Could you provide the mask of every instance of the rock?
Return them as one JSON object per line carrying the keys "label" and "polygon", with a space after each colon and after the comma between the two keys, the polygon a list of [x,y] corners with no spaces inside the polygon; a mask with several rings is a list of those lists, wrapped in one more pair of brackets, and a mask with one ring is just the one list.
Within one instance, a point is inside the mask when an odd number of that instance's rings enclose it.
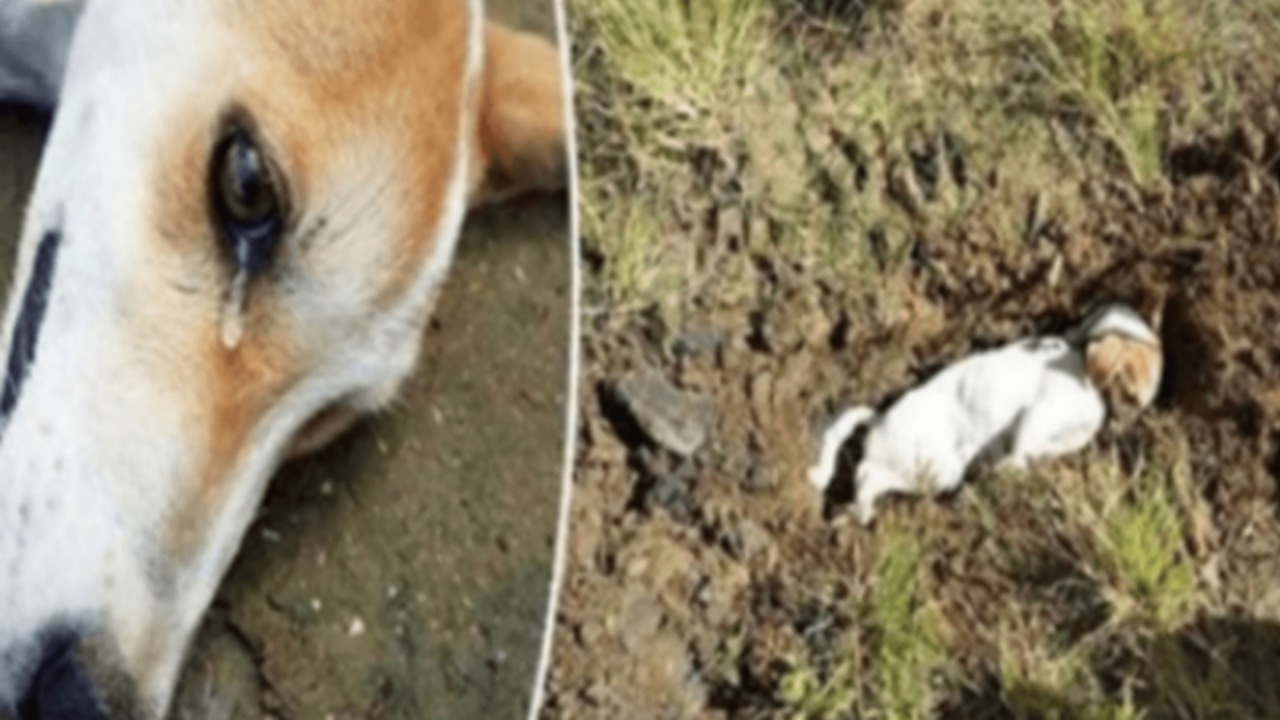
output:
{"label": "rock", "polygon": [[638,491],[639,507],[649,514],[658,508],[665,508],[672,518],[680,522],[688,522],[692,515],[691,511],[694,507],[690,494],[691,484],[696,474],[697,465],[693,459],[674,456],[656,449],[642,448],[637,454],[638,466],[642,478],[638,480]]}
{"label": "rock", "polygon": [[640,428],[652,441],[681,456],[692,456],[705,442],[716,415],[716,405],[711,398],[684,392],[670,383],[656,370],[644,369],[629,374],[612,385],[612,393],[625,408]]}
{"label": "rock", "polygon": [[691,357],[713,355],[717,353],[727,340],[728,334],[723,328],[705,325],[686,329],[672,342],[672,352],[678,356]]}
{"label": "rock", "polygon": [[618,629],[620,641],[627,652],[643,652],[651,644],[661,625],[663,614],[662,607],[649,593],[639,586],[633,586],[628,592],[624,602],[621,619]]}
{"label": "rock", "polygon": [[658,507],[665,508],[675,521],[686,522],[690,519],[690,510],[687,484],[676,477],[671,475],[663,475],[657,477],[644,489],[641,504],[645,512],[651,512]]}

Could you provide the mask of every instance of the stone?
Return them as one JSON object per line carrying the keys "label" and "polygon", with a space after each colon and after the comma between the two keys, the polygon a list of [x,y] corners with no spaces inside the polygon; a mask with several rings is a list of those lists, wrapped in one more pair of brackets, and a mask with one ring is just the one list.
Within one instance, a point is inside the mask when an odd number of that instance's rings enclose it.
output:
{"label": "stone", "polygon": [[612,392],[649,439],[670,451],[685,457],[692,456],[706,441],[716,416],[716,406],[713,399],[680,390],[669,382],[657,370],[645,369],[629,374],[613,384]]}

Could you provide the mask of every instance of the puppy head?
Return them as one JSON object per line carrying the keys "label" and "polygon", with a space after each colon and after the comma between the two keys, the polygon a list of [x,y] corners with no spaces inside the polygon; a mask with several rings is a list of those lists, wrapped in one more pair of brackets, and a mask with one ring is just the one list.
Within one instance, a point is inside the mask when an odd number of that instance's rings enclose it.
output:
{"label": "puppy head", "polygon": [[0,717],[31,690],[45,667],[60,669],[67,652],[40,653],[40,639],[62,627],[96,657],[76,677],[124,679],[129,717],[163,716],[186,645],[234,554],[272,475],[300,431],[334,405],[369,410],[385,404],[416,363],[417,347],[469,205],[562,183],[566,163],[560,65],[546,42],[486,25],[478,0],[133,0],[88,3],[73,41],[61,99],[27,217],[3,332],[7,374],[0,405],[0,564],[10,573],[0,585]]}
{"label": "puppy head", "polygon": [[1138,409],[1148,407],[1157,393],[1161,378],[1163,361],[1160,341],[1153,329],[1132,309],[1122,304],[1108,304],[1097,308],[1078,326],[1067,333],[1068,341],[1082,348],[1085,354],[1088,374],[1092,384],[1107,397]]}
{"label": "puppy head", "polygon": [[1109,332],[1088,340],[1085,351],[1087,370],[1091,383],[1106,395],[1116,394],[1127,404],[1135,405],[1139,409],[1147,407],[1153,401],[1159,386],[1162,372],[1162,358],[1160,346],[1116,332]]}

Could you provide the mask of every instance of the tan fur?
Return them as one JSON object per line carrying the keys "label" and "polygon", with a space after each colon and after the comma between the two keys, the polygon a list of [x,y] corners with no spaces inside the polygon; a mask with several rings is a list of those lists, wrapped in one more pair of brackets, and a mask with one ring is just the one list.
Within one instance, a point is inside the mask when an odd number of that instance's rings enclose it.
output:
{"label": "tan fur", "polygon": [[302,182],[301,194],[314,199],[315,185],[332,172],[337,155],[386,142],[395,144],[403,166],[392,170],[404,208],[395,267],[391,268],[380,297],[392,298],[401,292],[429,253],[454,158],[460,119],[465,107],[462,83],[467,56],[468,6],[463,0],[427,2],[271,0],[239,7],[232,24],[257,41],[245,51],[251,53],[258,70],[244,79],[245,106],[258,117],[266,135],[276,137],[290,177]]}
{"label": "tan fur", "polygon": [[290,355],[288,342],[283,338],[260,338],[229,351],[223,347],[215,325],[205,331],[209,361],[204,366],[204,375],[208,380],[203,395],[210,410],[204,422],[204,453],[195,475],[197,482],[189,492],[189,500],[175,517],[166,552],[173,558],[186,558],[197,548],[211,510],[221,504],[227,478],[234,470],[258,423],[270,406],[271,400],[282,394],[298,375],[298,363]]}
{"label": "tan fur", "polygon": [[1115,334],[1107,334],[1090,342],[1086,351],[1086,361],[1090,380],[1097,388],[1105,390],[1115,388],[1127,400],[1143,408],[1153,400],[1158,388],[1162,367],[1161,353],[1159,346]]}
{"label": "tan fur", "polygon": [[565,102],[557,51],[543,39],[490,24],[486,33],[487,63],[482,100],[484,109],[481,117],[477,142],[481,164],[478,172],[473,175],[473,203],[494,202],[526,191],[559,189],[565,185],[566,149]]}
{"label": "tan fur", "polygon": [[[150,338],[154,351],[148,358],[158,370],[167,366],[173,375],[168,382],[190,404],[189,420],[201,429],[194,433],[201,449],[192,487],[187,490],[190,500],[175,512],[166,541],[167,554],[175,558],[187,557],[197,546],[205,525],[202,519],[220,502],[222,485],[261,414],[302,369],[291,351],[293,343],[282,318],[273,316],[271,303],[247,302],[246,325],[252,330],[241,345],[228,350],[220,340],[221,314],[230,272],[220,254],[219,239],[210,222],[206,185],[208,156],[216,137],[211,129],[193,129],[175,136],[172,152],[162,152],[155,186],[161,189],[152,215],[162,247],[153,256],[158,266],[146,268],[135,277],[137,321],[147,329],[135,335]],[[166,277],[183,277],[183,286],[165,285]]]}
{"label": "tan fur", "polygon": [[[364,181],[341,175],[353,165],[387,186],[366,189],[394,199],[395,212],[385,220],[392,238],[388,264],[371,294],[387,305],[402,295],[431,253],[468,101],[463,92],[469,17],[465,0],[257,0],[224,5],[238,44],[225,73],[196,88],[175,111],[175,135],[158,155],[151,182],[159,191],[152,213],[162,257],[187,286],[149,289],[169,301],[150,333],[172,345],[174,382],[188,389],[203,450],[194,486],[172,517],[165,547],[172,558],[185,558],[199,546],[207,518],[222,500],[224,486],[273,400],[306,370],[304,328],[287,328],[275,314],[269,286],[251,287],[243,342],[229,350],[219,340],[219,322],[230,274],[210,221],[206,184],[210,152],[216,140],[217,123],[205,121],[237,108],[249,117],[287,181],[295,217],[345,199],[330,197],[332,189]],[[481,84],[471,182],[474,198],[504,197],[520,191],[564,186],[564,108],[556,50],[544,40],[490,26],[485,34],[487,62]],[[315,448],[347,425],[322,416],[302,432],[293,450]],[[339,237],[342,243],[363,243],[366,237]]]}

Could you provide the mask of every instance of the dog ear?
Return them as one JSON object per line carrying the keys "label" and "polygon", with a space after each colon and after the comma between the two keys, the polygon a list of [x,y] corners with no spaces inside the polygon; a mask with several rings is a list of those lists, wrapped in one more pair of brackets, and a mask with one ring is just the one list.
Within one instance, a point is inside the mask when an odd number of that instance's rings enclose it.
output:
{"label": "dog ear", "polygon": [[1089,342],[1086,349],[1086,369],[1091,383],[1100,390],[1106,389],[1121,370],[1121,366],[1123,359],[1123,349],[1121,339],[1113,335],[1107,335]]}
{"label": "dog ear", "polygon": [[1123,369],[1123,379],[1126,389],[1131,392],[1134,399],[1141,408],[1150,405],[1158,392],[1162,371],[1162,358],[1159,348],[1136,342]]}
{"label": "dog ear", "polygon": [[1126,401],[1131,401],[1139,407],[1145,407],[1151,403],[1158,388],[1161,371],[1160,350],[1144,343],[1112,334],[1096,339],[1089,344],[1086,351],[1086,366],[1091,383],[1101,391],[1117,390]]}
{"label": "dog ear", "polygon": [[551,43],[540,37],[513,31],[489,22],[485,31],[485,67],[481,93],[478,133],[478,158],[470,200],[472,206],[500,201],[528,191],[562,189],[567,181],[566,107],[559,53]]}

